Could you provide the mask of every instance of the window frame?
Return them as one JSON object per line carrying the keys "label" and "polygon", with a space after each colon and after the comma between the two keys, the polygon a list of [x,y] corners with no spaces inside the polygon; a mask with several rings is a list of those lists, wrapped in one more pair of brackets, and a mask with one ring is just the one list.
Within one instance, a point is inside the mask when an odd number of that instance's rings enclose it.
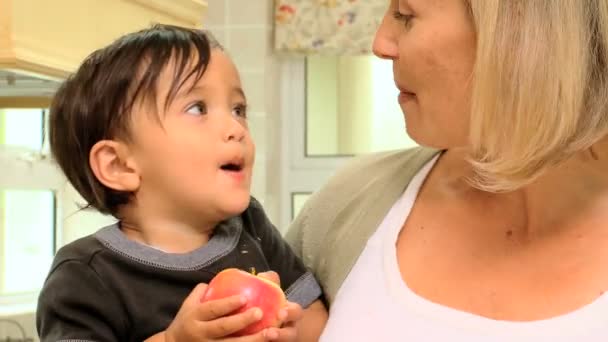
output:
{"label": "window frame", "polygon": [[[280,212],[279,223],[285,232],[293,219],[292,194],[305,193],[313,193],[320,188],[343,166],[361,154],[334,154],[330,155],[316,154],[308,154],[307,147],[308,132],[307,111],[308,96],[307,91],[307,56],[291,56],[281,60],[281,111],[281,159]],[[409,141],[404,141],[404,146],[395,146],[394,149],[415,147],[415,143],[409,137]],[[396,97],[386,97],[391,100],[396,102]],[[390,63],[378,59],[378,63]],[[379,94],[369,94],[374,97]],[[401,115],[398,120],[403,120]],[[404,136],[408,136],[404,130]],[[387,150],[383,148],[377,151]],[[366,154],[375,152],[364,152]]]}
{"label": "window frame", "polygon": [[345,155],[307,155],[306,150],[307,123],[306,118],[306,58],[302,56],[294,56],[281,60],[281,82],[280,86],[281,106],[281,139],[284,143],[281,146],[280,208],[279,225],[284,233],[288,230],[289,224],[293,221],[292,194],[299,193],[313,193],[323,185],[340,167],[353,158],[353,156]]}
{"label": "window frame", "polygon": [[307,63],[305,57],[298,57],[285,60],[282,66],[283,84],[282,83],[283,98],[283,108],[282,112],[288,120],[282,120],[288,124],[287,129],[289,132],[289,139],[290,155],[289,161],[291,166],[297,169],[335,169],[354,157],[354,155],[343,154],[325,155],[308,155],[307,150],[308,128],[306,114],[307,116],[307,96],[306,81]]}

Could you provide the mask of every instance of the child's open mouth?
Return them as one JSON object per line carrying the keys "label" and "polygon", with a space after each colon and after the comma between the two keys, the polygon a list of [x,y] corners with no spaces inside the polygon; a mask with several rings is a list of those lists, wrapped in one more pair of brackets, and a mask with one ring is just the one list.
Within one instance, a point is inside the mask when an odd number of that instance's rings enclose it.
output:
{"label": "child's open mouth", "polygon": [[238,172],[242,170],[243,169],[242,164],[232,163],[229,163],[222,165],[220,168],[225,171]]}
{"label": "child's open mouth", "polygon": [[238,159],[226,163],[221,165],[220,168],[224,173],[237,182],[240,183],[245,180],[245,173],[243,172],[244,168],[244,159]]}
{"label": "child's open mouth", "polygon": [[237,161],[234,161],[223,164],[220,167],[221,170],[225,172],[223,173],[228,176],[239,184],[245,180],[245,172],[243,172],[244,167],[245,163],[242,159]]}

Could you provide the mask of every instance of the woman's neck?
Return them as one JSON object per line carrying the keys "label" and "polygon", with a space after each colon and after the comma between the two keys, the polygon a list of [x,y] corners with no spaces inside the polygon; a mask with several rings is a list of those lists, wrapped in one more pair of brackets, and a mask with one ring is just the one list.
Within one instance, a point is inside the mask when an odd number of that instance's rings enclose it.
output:
{"label": "woman's neck", "polygon": [[606,219],[608,214],[608,144],[602,142],[593,146],[593,153],[585,150],[559,165],[548,170],[530,184],[512,192],[502,193],[489,193],[473,188],[467,180],[473,175],[472,167],[466,161],[466,152],[456,149],[445,152],[438,162],[436,180],[437,190],[451,196],[475,203],[501,208],[509,222],[518,232],[520,236],[537,237],[554,234],[562,230],[589,224],[599,217]]}

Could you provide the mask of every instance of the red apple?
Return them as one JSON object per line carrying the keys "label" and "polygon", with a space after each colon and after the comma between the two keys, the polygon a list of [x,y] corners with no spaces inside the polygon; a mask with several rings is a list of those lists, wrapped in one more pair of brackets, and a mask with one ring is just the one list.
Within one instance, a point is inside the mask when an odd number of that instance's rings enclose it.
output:
{"label": "red apple", "polygon": [[219,273],[211,280],[201,301],[202,302],[219,299],[236,295],[243,295],[248,299],[247,303],[233,314],[240,313],[255,307],[261,309],[263,316],[259,321],[236,333],[232,336],[241,336],[254,334],[268,327],[277,327],[280,323],[278,318],[278,314],[281,309],[286,306],[286,299],[283,291],[277,284],[265,278],[233,268],[223,270]]}

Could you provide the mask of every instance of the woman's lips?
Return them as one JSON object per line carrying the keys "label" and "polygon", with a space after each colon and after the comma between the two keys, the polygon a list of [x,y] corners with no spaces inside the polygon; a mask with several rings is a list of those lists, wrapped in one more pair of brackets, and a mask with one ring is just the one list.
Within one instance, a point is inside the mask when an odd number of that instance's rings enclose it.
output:
{"label": "woman's lips", "polygon": [[405,91],[400,91],[398,98],[399,103],[402,104],[406,103],[407,102],[412,101],[416,99],[416,94],[414,93],[409,92]]}
{"label": "woman's lips", "polygon": [[406,87],[402,82],[395,80],[395,84],[400,93],[399,92],[398,98],[399,104],[403,104],[407,102],[412,101],[416,99],[416,94]]}

